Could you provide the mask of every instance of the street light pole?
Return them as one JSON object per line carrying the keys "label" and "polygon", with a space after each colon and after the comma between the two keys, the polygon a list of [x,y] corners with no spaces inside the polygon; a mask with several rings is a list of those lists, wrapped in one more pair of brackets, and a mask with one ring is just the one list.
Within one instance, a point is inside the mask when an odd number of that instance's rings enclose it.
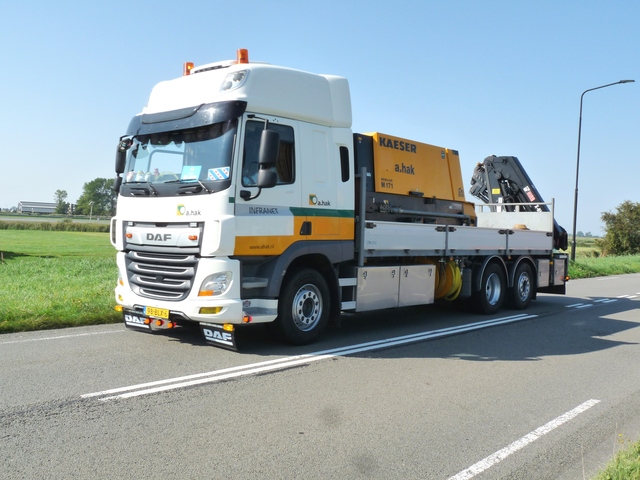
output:
{"label": "street light pole", "polygon": [[[90,217],[89,221],[91,222],[92,216],[92,210],[94,202],[92,201],[89,202],[90,206]],[[575,242],[575,237],[574,240]]]}
{"label": "street light pole", "polygon": [[620,80],[620,81],[585,90],[580,97],[580,110],[579,119],[578,142],[577,150],[576,171],[575,192],[574,201],[573,224],[572,240],[571,260],[575,262],[576,250],[576,237],[577,215],[578,193],[579,167],[580,154],[581,132],[582,117],[583,97],[588,92],[619,84],[630,83],[636,82],[635,80]]}

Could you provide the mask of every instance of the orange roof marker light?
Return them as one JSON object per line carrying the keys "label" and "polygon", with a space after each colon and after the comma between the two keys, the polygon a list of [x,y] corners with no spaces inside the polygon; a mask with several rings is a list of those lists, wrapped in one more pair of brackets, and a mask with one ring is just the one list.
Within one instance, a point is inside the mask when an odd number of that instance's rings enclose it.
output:
{"label": "orange roof marker light", "polygon": [[237,52],[237,59],[236,63],[239,64],[249,63],[249,58],[248,49],[238,49]]}
{"label": "orange roof marker light", "polygon": [[192,71],[194,67],[194,63],[192,62],[184,62],[183,67],[183,76],[187,76],[191,74],[191,69]]}

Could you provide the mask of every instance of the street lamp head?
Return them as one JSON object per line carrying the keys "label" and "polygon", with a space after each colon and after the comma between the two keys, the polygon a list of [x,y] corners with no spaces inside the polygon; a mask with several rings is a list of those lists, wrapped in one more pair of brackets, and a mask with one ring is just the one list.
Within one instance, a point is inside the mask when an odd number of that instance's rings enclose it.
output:
{"label": "street lamp head", "polygon": [[636,81],[632,79],[628,79],[630,80],[621,80],[617,83],[625,84],[623,83],[633,83]]}

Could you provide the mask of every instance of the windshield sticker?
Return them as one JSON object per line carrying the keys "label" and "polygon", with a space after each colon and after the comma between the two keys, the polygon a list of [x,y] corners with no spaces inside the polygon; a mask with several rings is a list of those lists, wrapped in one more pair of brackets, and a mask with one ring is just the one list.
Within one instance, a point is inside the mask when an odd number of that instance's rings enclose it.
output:
{"label": "windshield sticker", "polygon": [[181,180],[198,180],[200,175],[201,166],[183,166],[181,174]]}
{"label": "windshield sticker", "polygon": [[217,168],[209,169],[208,172],[208,176],[209,180],[224,180],[229,178],[230,171],[230,167],[220,167],[222,168]]}

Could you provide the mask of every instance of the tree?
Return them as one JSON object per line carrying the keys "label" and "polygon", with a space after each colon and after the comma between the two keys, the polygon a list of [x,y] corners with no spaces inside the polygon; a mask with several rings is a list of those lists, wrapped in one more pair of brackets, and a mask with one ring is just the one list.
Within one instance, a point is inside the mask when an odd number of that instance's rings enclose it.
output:
{"label": "tree", "polygon": [[616,206],[617,213],[606,212],[602,213],[601,218],[605,225],[605,234],[603,238],[598,241],[598,246],[602,249],[604,254],[615,255],[621,255],[640,254],[640,203],[635,203],[627,200],[617,207]]}
{"label": "tree", "polygon": [[77,214],[89,215],[91,213],[96,216],[103,215],[113,215],[115,211],[116,201],[117,196],[113,188],[114,179],[97,178],[84,184],[83,188],[83,192],[77,202],[75,212]]}
{"label": "tree", "polygon": [[66,199],[68,195],[66,191],[58,189],[54,194],[54,200],[56,204],[55,213],[58,214],[63,214],[67,213],[69,205]]}

